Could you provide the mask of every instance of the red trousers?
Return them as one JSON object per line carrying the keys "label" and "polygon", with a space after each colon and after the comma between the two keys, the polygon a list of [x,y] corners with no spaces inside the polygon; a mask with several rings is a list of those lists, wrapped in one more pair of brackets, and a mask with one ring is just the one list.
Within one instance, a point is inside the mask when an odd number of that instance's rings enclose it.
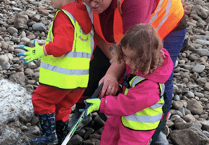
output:
{"label": "red trousers", "polygon": [[72,111],[71,108],[80,98],[85,90],[80,88],[73,90],[63,90],[56,88],[48,86],[42,85],[40,84],[33,93],[32,97],[32,101],[35,113],[37,114],[41,114],[56,113],[56,118],[57,122],[59,120],[63,122],[65,122],[69,119],[69,115],[71,112]]}

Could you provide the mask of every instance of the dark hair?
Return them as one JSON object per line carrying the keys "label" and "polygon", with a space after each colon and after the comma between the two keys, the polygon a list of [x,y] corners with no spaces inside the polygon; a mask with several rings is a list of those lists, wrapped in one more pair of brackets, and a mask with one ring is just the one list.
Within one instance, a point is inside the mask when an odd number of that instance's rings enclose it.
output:
{"label": "dark hair", "polygon": [[135,69],[134,71],[142,70],[143,74],[144,75],[145,75],[154,71],[157,67],[162,65],[163,60],[161,56],[162,52],[162,48],[163,46],[158,35],[156,31],[152,26],[153,25],[141,23],[134,26],[127,31],[124,36],[116,47],[116,59],[119,63],[124,62],[124,55],[122,49],[130,49],[136,51],[133,61],[135,64]]}

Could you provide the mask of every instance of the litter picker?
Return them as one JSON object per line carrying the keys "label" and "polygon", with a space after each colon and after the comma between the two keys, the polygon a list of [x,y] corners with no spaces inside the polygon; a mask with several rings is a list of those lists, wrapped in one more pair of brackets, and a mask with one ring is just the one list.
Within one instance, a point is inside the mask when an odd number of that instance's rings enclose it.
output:
{"label": "litter picker", "polygon": [[[85,116],[85,113],[87,109],[91,104],[87,104],[84,111],[82,112],[78,120],[75,124],[75,126],[74,124],[70,131],[67,135],[65,139],[62,143],[61,145],[67,145],[68,142],[71,138],[79,126],[83,120]],[[99,94],[101,89],[102,89],[103,85],[103,84],[104,83],[100,84],[100,86],[96,89],[91,98],[97,98]]]}

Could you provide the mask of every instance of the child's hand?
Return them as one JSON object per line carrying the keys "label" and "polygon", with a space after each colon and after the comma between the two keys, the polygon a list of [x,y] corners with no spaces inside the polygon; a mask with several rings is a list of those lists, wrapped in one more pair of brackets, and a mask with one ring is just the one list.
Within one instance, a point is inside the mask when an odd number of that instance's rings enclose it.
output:
{"label": "child's hand", "polygon": [[96,98],[94,99],[88,99],[84,100],[84,102],[85,104],[90,103],[91,104],[87,109],[85,115],[86,116],[88,116],[91,112],[98,111],[100,107],[101,101],[100,99]]}
{"label": "child's hand", "polygon": [[34,40],[35,45],[36,46],[32,48],[30,47],[22,46],[18,47],[25,50],[28,50],[24,53],[19,53],[18,56],[24,56],[26,57],[22,57],[20,60],[24,60],[24,63],[28,63],[34,60],[42,57],[43,55],[44,57],[44,46],[40,46],[37,42],[37,41]]}

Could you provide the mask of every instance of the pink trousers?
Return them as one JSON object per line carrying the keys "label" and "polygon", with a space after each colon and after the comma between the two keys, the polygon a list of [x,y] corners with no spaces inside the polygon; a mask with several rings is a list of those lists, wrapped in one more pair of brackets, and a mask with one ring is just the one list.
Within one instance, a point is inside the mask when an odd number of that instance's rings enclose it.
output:
{"label": "pink trousers", "polygon": [[119,116],[110,116],[107,120],[104,127],[101,138],[100,145],[148,145],[150,140],[153,135],[155,131],[156,130],[148,131],[137,131],[131,130],[123,126],[122,122],[121,121],[121,117]]}

